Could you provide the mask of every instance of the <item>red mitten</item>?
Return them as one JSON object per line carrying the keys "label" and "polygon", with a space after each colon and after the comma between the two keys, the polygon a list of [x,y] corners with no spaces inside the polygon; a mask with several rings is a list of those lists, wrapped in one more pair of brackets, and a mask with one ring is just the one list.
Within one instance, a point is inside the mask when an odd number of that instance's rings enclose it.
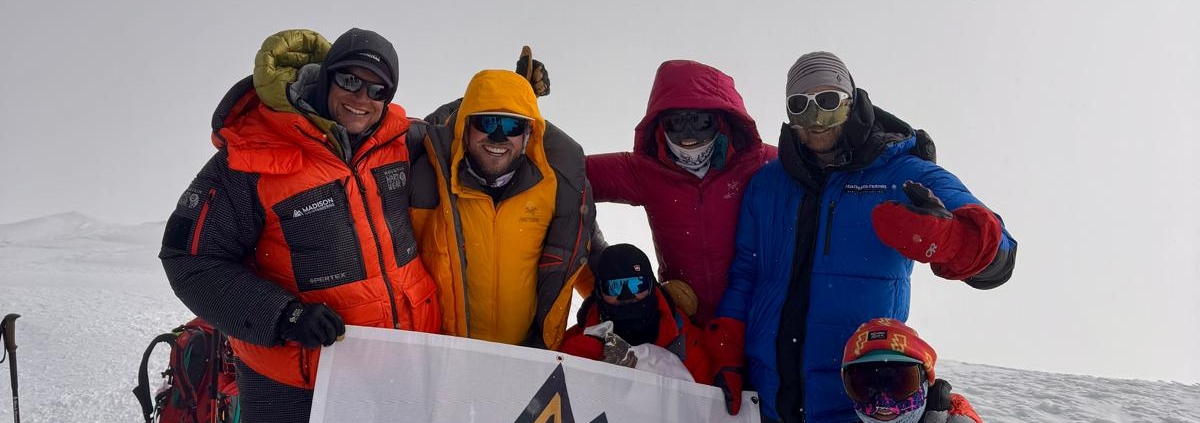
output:
{"label": "red mitten", "polygon": [[561,348],[561,352],[575,356],[597,360],[603,359],[603,342],[598,338],[589,335],[579,334],[574,336],[569,337],[563,341]]}
{"label": "red mitten", "polygon": [[725,397],[725,402],[728,414],[732,416],[739,413],[742,400],[742,392],[743,382],[740,369],[727,367],[720,370],[714,377],[713,385],[721,389]]}
{"label": "red mitten", "polygon": [[743,379],[741,374],[744,362],[745,323],[729,317],[719,317],[708,324],[705,331],[704,346],[712,358],[713,385],[722,389],[725,397],[727,411],[731,416],[739,413],[742,400]]}
{"label": "red mitten", "polygon": [[913,204],[888,201],[877,205],[872,212],[872,223],[876,234],[883,243],[893,248],[906,257],[924,263],[932,263],[934,272],[943,278],[961,280],[973,276],[988,266],[998,250],[1001,238],[1001,227],[998,219],[986,208],[973,204],[963,206],[951,212],[947,210],[941,200],[923,185],[909,181],[904,183],[903,190]]}

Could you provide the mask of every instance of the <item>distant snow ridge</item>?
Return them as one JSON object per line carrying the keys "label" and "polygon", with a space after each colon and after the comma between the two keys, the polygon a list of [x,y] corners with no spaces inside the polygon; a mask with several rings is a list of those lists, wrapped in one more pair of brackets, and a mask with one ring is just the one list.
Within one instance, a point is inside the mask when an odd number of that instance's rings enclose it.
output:
{"label": "distant snow ridge", "polygon": [[40,239],[54,239],[66,236],[75,236],[86,233],[96,227],[99,222],[95,219],[76,212],[67,212],[8,224],[0,224],[0,244],[34,241]]}
{"label": "distant snow ridge", "polygon": [[1200,385],[1190,385],[1173,382],[1159,382],[1102,378],[1092,376],[1049,373],[939,360],[937,367],[939,377],[948,380],[956,392],[965,395],[985,422],[1039,422],[1056,423],[1079,422],[1102,423],[1145,422],[1194,423],[1200,422]]}
{"label": "distant snow ridge", "polygon": [[21,243],[30,246],[56,247],[58,242],[70,239],[86,239],[147,245],[157,244],[161,239],[164,222],[135,225],[117,225],[108,223],[77,212],[66,212],[32,219],[0,225],[0,245]]}
{"label": "distant snow ridge", "polygon": [[[21,313],[17,333],[22,420],[31,423],[107,422],[132,423],[140,421],[140,409],[130,391],[136,383],[135,376],[142,352],[155,335],[168,331],[193,316],[173,295],[157,258],[164,222],[119,226],[76,213],[64,213],[0,226],[0,313]],[[1200,423],[1200,385],[1134,380],[1123,380],[1010,369],[944,360],[938,363],[938,373],[971,401],[985,422],[1112,423],[1155,422]],[[0,370],[0,423],[13,420],[6,363]],[[153,357],[151,372],[165,368],[165,349]],[[152,376],[152,387],[157,388],[160,380]]]}
{"label": "distant snow ridge", "polygon": [[112,224],[75,212],[68,212],[12,223],[0,225],[0,248],[4,248],[4,259],[0,261],[0,270],[5,273],[4,278],[13,279],[15,283],[56,283],[46,278],[46,274],[59,272],[120,274],[139,273],[162,276],[161,266],[156,258],[164,229],[164,222],[129,225]]}

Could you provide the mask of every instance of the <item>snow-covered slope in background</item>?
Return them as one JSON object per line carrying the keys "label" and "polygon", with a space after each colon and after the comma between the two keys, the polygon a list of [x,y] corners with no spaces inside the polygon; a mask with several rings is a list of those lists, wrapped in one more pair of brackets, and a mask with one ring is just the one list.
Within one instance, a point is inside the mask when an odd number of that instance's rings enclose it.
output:
{"label": "snow-covered slope in background", "polygon": [[[139,406],[130,391],[136,383],[137,365],[146,346],[156,334],[166,332],[186,320],[191,314],[174,296],[163,275],[157,256],[163,229],[162,223],[131,226],[108,225],[79,214],[67,213],[0,226],[0,313],[20,313],[16,328],[21,421],[53,423],[84,422],[140,422]],[[0,400],[0,421],[12,421],[11,402]],[[0,396],[10,396],[6,373],[0,386]],[[165,367],[165,347],[158,357],[158,371]]]}
{"label": "snow-covered slope in background", "polygon": [[[32,423],[103,422],[140,422],[139,407],[131,393],[140,356],[151,338],[191,318],[190,312],[173,296],[156,256],[164,224],[158,223],[128,226],[107,224],[77,213],[66,213],[0,226],[0,313],[21,313],[17,326],[20,402],[23,421]],[[1200,385],[1134,380],[1122,380],[1018,370],[944,360],[938,366],[939,376],[950,381],[958,392],[968,396],[986,422],[1084,422],[1107,423],[1142,422],[1200,422]],[[12,420],[6,363],[0,367],[0,422]],[[152,367],[152,386],[159,385],[153,371],[165,367],[165,353],[159,352]],[[1103,350],[1078,352],[1082,354],[1104,354]]]}

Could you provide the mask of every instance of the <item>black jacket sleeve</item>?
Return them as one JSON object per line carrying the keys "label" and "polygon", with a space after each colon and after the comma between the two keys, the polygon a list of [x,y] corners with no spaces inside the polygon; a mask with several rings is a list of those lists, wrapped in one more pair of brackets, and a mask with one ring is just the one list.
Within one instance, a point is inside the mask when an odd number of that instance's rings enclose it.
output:
{"label": "black jacket sleeve", "polygon": [[965,280],[966,283],[974,288],[984,290],[995,288],[1005,283],[1011,278],[1015,265],[1017,247],[1017,243],[1013,239],[1011,248],[1007,249],[998,249],[996,255],[990,264],[977,274]]}
{"label": "black jacket sleeve", "polygon": [[[571,296],[571,290],[563,291],[564,287],[577,281],[579,272],[588,261],[596,214],[590,186],[586,178],[585,157],[581,146],[562,130],[547,121],[547,128],[543,139],[546,155],[558,181],[557,186],[555,212],[548,227],[543,248],[543,255],[538,268],[537,297],[537,307],[530,335],[522,345],[539,348],[558,347],[561,342],[562,330],[569,316],[566,310],[555,310],[553,306],[563,304],[562,295]],[[551,335],[553,326],[560,328]],[[571,303],[568,297],[565,304]]]}
{"label": "black jacket sleeve", "polygon": [[176,209],[167,222],[160,255],[166,275],[177,297],[193,312],[230,336],[259,345],[270,346],[280,343],[276,327],[282,311],[296,297],[276,284],[256,276],[249,267],[263,226],[264,214],[257,195],[257,175],[229,170],[226,151],[222,150],[210,160],[179,199]]}

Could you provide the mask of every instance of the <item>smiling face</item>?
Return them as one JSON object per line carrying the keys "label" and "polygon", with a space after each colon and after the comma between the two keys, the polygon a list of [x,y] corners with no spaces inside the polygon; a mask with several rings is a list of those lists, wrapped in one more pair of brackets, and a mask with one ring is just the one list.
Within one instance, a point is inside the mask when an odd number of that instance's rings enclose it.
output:
{"label": "smiling face", "polygon": [[671,109],[662,113],[659,117],[659,124],[663,127],[668,139],[671,143],[689,150],[697,149],[708,146],[715,138],[719,127],[718,116],[712,112],[698,109]]}
{"label": "smiling face", "polygon": [[469,156],[473,170],[489,182],[511,171],[512,165],[523,153],[523,148],[528,132],[528,123],[517,135],[505,135],[503,127],[498,131],[486,133],[478,129],[475,125],[468,123],[464,138],[466,154]]}
{"label": "smiling face", "polygon": [[863,415],[875,421],[888,422],[896,421],[901,422],[918,422],[924,413],[926,402],[926,395],[924,389],[909,397],[901,399],[890,398],[886,395],[879,395],[869,404],[861,404],[855,403],[855,410]]}
{"label": "smiling face", "polygon": [[383,84],[383,80],[372,72],[360,67],[349,67],[338,71],[355,75],[364,82],[363,87],[354,92],[347,91],[332,81],[330,83],[328,101],[328,109],[332,119],[344,127],[350,134],[359,134],[376,124],[381,118],[387,104],[386,102],[373,100],[368,97],[365,85],[370,84]]}

